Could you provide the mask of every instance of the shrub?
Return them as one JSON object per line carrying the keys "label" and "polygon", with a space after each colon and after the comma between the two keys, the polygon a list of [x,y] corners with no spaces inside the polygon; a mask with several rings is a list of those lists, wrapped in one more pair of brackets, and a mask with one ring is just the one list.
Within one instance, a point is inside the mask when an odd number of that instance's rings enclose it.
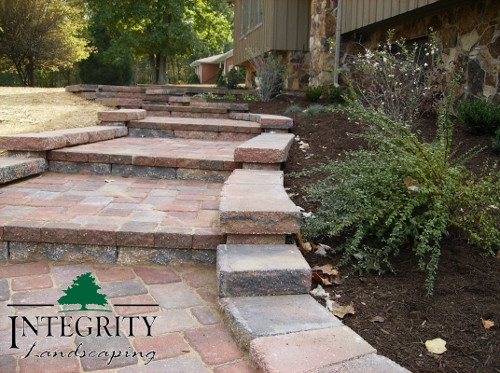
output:
{"label": "shrub", "polygon": [[255,70],[259,97],[261,101],[266,102],[280,94],[283,88],[283,82],[285,74],[285,69],[280,60],[275,54],[271,53],[266,56],[254,54],[251,59],[251,64]]}
{"label": "shrub", "polygon": [[332,84],[332,85],[327,86],[329,87],[324,91],[323,96],[328,103],[333,104],[342,104],[344,101],[343,96],[344,92],[344,88],[340,86],[336,86]]}
{"label": "shrub", "polygon": [[364,124],[365,131],[357,136],[366,139],[369,145],[368,150],[349,151],[345,161],[332,161],[305,173],[327,175],[306,189],[307,199],[320,205],[314,216],[305,220],[304,231],[310,238],[341,235],[345,238],[345,242],[337,248],[336,252],[342,253],[339,266],[353,263],[354,268],[362,272],[374,270],[381,273],[387,270],[394,270],[393,259],[402,250],[412,250],[418,258],[419,269],[427,271],[426,287],[428,294],[432,293],[440,255],[440,240],[450,227],[458,227],[465,233],[470,243],[480,246],[487,252],[492,253],[500,247],[500,214],[498,196],[500,192],[500,178],[496,167],[487,170],[484,177],[476,177],[462,165],[475,151],[464,155],[461,162],[455,161],[451,151],[452,126],[450,116],[452,99],[448,99],[439,111],[437,124],[438,128],[436,139],[431,143],[422,143],[405,122],[392,120],[384,111],[362,106],[360,101],[351,99],[347,108],[343,109],[348,115]]}
{"label": "shrub", "polygon": [[349,56],[350,73],[347,77],[350,87],[350,94],[357,97],[365,106],[370,106],[377,110],[382,110],[390,119],[410,124],[420,114],[427,111],[432,111],[437,98],[441,98],[443,89],[441,82],[444,78],[441,61],[437,56],[438,49],[435,34],[431,33],[431,41],[422,47],[416,44],[407,45],[405,39],[393,40],[394,31],[390,30],[387,39],[376,51],[365,48],[364,52],[354,56]]}
{"label": "shrub", "polygon": [[308,86],[305,92],[305,99],[311,102],[317,102],[320,98],[324,92],[324,88],[321,86]]}
{"label": "shrub", "polygon": [[460,123],[469,130],[472,134],[481,135],[493,135],[496,129],[500,128],[500,105],[486,102],[488,101],[481,99],[471,99],[461,102],[458,106],[458,113],[457,117]]}
{"label": "shrub", "polygon": [[315,104],[308,107],[304,110],[302,111],[302,115],[305,116],[313,116],[327,111],[327,108],[324,106],[319,104]]}
{"label": "shrub", "polygon": [[285,110],[285,114],[293,113],[297,113],[302,111],[302,108],[298,105],[291,105]]}
{"label": "shrub", "polygon": [[241,79],[240,78],[238,70],[235,70],[237,69],[233,67],[228,73],[227,78],[227,88],[232,89],[236,89],[238,84],[239,84]]}
{"label": "shrub", "polygon": [[195,73],[193,72],[189,75],[188,80],[188,84],[198,84],[200,83],[198,75]]}

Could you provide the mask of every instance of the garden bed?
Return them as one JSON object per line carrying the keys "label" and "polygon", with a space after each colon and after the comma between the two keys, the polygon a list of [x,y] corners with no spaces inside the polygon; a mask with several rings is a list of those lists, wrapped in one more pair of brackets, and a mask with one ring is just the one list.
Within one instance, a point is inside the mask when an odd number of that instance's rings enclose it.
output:
{"label": "garden bed", "polygon": [[[346,315],[343,321],[377,349],[379,353],[390,358],[413,372],[474,372],[489,373],[500,372],[500,257],[486,257],[477,249],[468,245],[460,236],[460,232],[452,231],[441,243],[442,253],[435,284],[434,295],[427,298],[424,282],[427,273],[417,270],[417,259],[410,249],[405,251],[395,260],[396,273],[379,276],[375,274],[360,275],[354,274],[347,276],[349,268],[340,268],[340,274],[343,278],[338,285],[324,286],[334,300],[338,295],[337,303],[343,305],[353,304],[356,313]],[[328,159],[338,159],[347,150],[360,148],[364,142],[348,135],[361,129],[342,115],[325,113],[307,117],[299,114],[287,114],[295,119],[293,133],[301,139],[292,146],[285,170],[286,174],[285,184],[295,203],[308,211],[314,211],[315,206],[304,201],[302,188],[315,181],[312,177],[290,178],[290,173],[309,169]],[[471,136],[458,126],[454,133],[454,143],[460,152],[477,145],[488,147],[467,165],[479,172],[485,160],[496,161],[500,160],[491,150],[491,140],[487,137]],[[251,103],[250,111],[282,115],[289,106],[296,104],[305,107],[311,104],[299,98],[281,98],[268,103]],[[446,341],[447,352],[439,355],[428,353],[424,344],[426,340],[441,338]],[[424,138],[432,139],[435,129],[434,119],[428,118],[419,122],[418,128]],[[337,257],[332,258],[310,253],[305,256],[310,265],[336,264]],[[483,327],[482,319],[495,321],[496,326],[490,329]],[[330,239],[321,243],[335,246],[335,240]]]}

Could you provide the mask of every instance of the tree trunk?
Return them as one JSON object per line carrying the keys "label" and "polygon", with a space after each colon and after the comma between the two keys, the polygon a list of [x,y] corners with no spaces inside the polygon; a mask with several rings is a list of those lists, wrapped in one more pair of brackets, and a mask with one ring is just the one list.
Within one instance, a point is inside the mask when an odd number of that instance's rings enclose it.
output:
{"label": "tree trunk", "polygon": [[29,86],[34,87],[35,85],[35,71],[34,62],[32,58],[29,58],[29,61],[27,65],[26,66],[27,78],[27,82]]}
{"label": "tree trunk", "polygon": [[160,54],[156,56],[157,66],[157,84],[166,84],[167,68],[167,58]]}

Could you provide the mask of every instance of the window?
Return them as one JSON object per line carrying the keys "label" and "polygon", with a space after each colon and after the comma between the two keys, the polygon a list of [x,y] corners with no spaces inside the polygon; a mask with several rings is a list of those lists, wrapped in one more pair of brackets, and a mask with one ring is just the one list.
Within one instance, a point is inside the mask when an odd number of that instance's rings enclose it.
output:
{"label": "window", "polygon": [[263,19],[263,0],[240,0],[240,33],[242,36],[246,34],[262,23]]}

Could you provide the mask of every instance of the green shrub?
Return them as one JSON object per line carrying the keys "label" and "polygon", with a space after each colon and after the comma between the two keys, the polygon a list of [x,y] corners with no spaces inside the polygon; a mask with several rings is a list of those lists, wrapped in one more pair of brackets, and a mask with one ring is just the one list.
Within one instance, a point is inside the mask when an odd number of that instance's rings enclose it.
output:
{"label": "green shrub", "polygon": [[500,154],[500,128],[498,128],[495,133],[495,135],[492,140],[492,147],[495,152],[499,154]]}
{"label": "green shrub", "polygon": [[230,89],[236,89],[238,84],[239,84],[241,79],[240,78],[238,70],[234,67],[228,72],[227,79],[227,88]]}
{"label": "green shrub", "polygon": [[291,105],[285,110],[285,114],[293,113],[297,113],[302,111],[302,108],[298,105]]}
{"label": "green shrub", "polygon": [[198,75],[195,73],[193,72],[189,75],[187,83],[190,84],[198,84],[200,83]]}
{"label": "green shrub", "polygon": [[342,104],[344,101],[343,96],[344,92],[344,88],[340,86],[336,86],[332,84],[327,88],[323,94],[323,96],[328,103],[333,104]]}
{"label": "green shrub", "polygon": [[496,129],[500,128],[500,105],[486,102],[488,101],[481,99],[472,99],[461,102],[458,106],[458,115],[457,117],[460,123],[469,130],[472,134],[481,135],[490,135],[494,134]]}
{"label": "green shrub", "polygon": [[321,86],[308,86],[305,92],[305,99],[311,102],[317,102],[321,97],[325,89]]}
{"label": "green shrub", "polygon": [[306,189],[307,199],[320,205],[314,216],[305,220],[303,228],[309,238],[342,235],[346,241],[335,250],[342,254],[339,267],[352,262],[354,269],[364,272],[373,270],[382,273],[387,270],[394,271],[393,260],[402,250],[412,250],[418,258],[419,269],[427,271],[426,287],[428,294],[432,293],[440,256],[440,241],[450,227],[458,227],[463,231],[470,242],[493,254],[500,246],[500,214],[498,196],[500,192],[500,178],[496,167],[486,170],[484,177],[477,177],[466,169],[462,164],[474,154],[473,150],[461,158],[462,162],[454,161],[451,151],[452,124],[450,119],[451,99],[439,110],[436,139],[430,143],[422,143],[405,122],[391,120],[383,111],[363,106],[360,101],[350,100],[344,109],[348,116],[365,124],[365,131],[358,135],[369,143],[368,149],[348,152],[345,161],[332,161],[305,173],[327,175]]}

